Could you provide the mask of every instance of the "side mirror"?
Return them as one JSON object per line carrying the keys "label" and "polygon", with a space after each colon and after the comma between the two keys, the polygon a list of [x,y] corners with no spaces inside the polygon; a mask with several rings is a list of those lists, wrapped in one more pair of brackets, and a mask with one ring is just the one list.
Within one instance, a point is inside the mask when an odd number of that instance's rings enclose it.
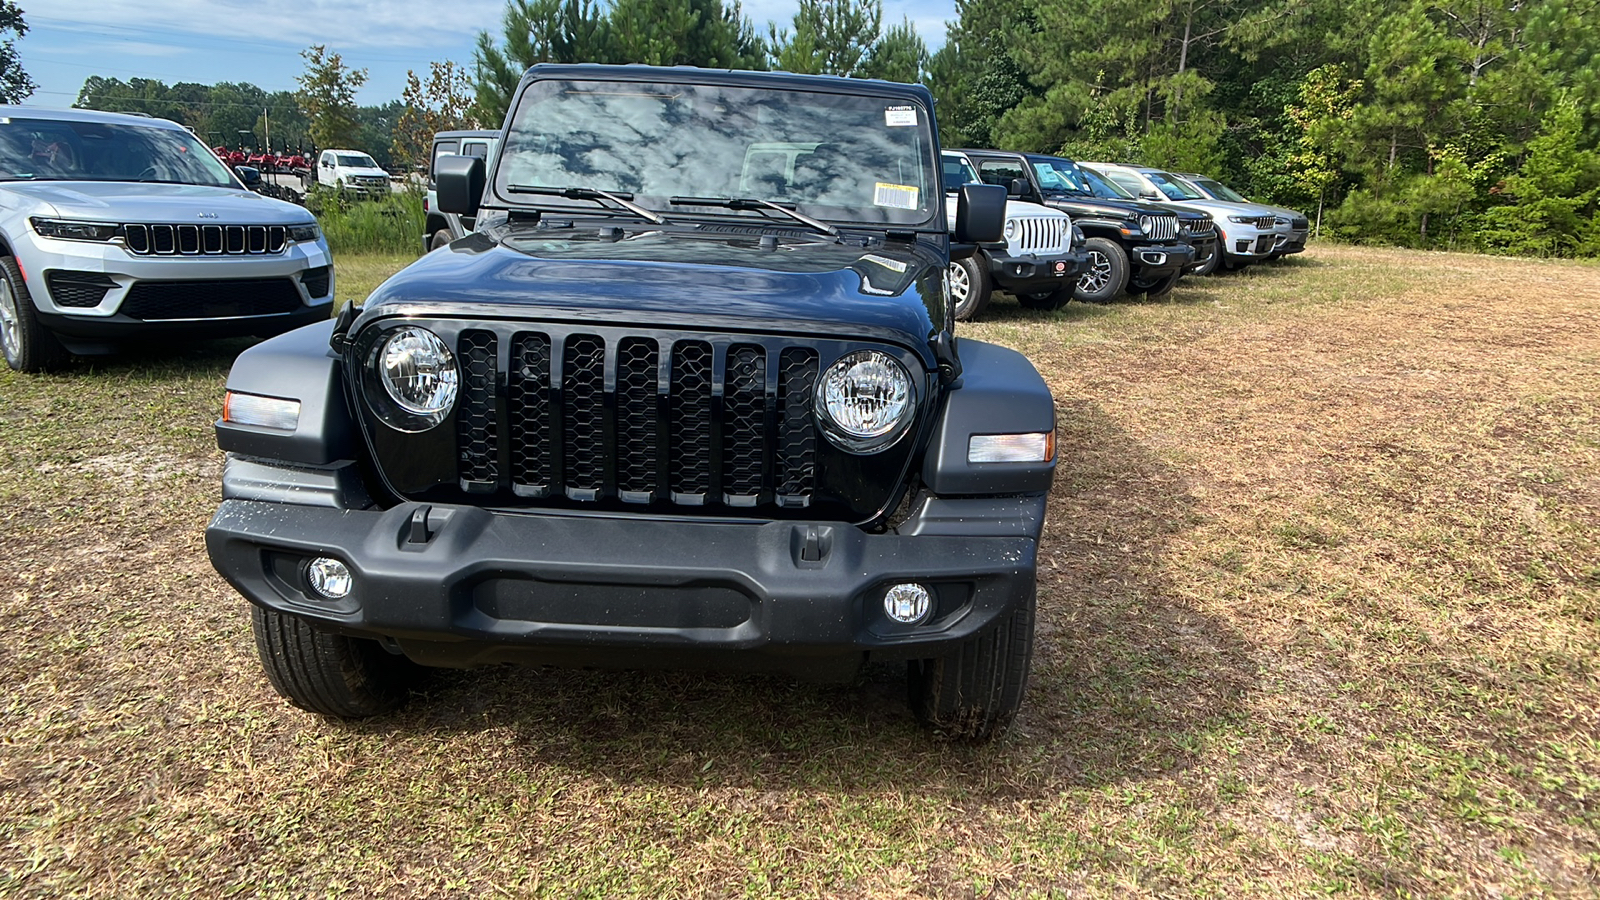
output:
{"label": "side mirror", "polygon": [[485,162],[480,158],[455,155],[443,155],[436,162],[436,192],[439,211],[466,216],[476,215],[485,187]]}
{"label": "side mirror", "polygon": [[259,169],[251,166],[235,166],[234,169],[236,173],[245,186],[251,188],[259,186],[261,182],[261,177]]}
{"label": "side mirror", "polygon": [[1028,192],[1029,187],[1027,182],[1021,178],[1012,178],[1007,186],[1007,193],[1009,197],[1020,197],[1025,196]]}
{"label": "side mirror", "polygon": [[1005,219],[1007,196],[1006,191],[999,186],[976,184],[963,184],[958,195],[955,225],[952,238],[956,243],[992,243],[1002,240]]}
{"label": "side mirror", "polygon": [[1166,199],[1162,194],[1155,190],[1145,189],[1140,192],[1140,198],[1145,200],[1158,201]]}

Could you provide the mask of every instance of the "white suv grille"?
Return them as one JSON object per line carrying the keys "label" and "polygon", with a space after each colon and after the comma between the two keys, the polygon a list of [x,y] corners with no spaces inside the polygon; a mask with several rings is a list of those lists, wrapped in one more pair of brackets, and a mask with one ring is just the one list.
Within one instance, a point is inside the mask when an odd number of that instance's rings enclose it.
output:
{"label": "white suv grille", "polygon": [[1063,217],[1015,217],[1011,220],[1017,225],[1014,237],[1008,241],[1010,251],[1015,255],[1023,253],[1044,254],[1058,254],[1067,252],[1070,239],[1070,219]]}

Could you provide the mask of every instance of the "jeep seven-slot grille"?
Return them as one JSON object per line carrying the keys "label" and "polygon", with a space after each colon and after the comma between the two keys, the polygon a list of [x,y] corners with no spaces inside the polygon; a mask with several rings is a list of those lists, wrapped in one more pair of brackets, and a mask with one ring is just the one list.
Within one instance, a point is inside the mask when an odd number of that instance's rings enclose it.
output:
{"label": "jeep seven-slot grille", "polygon": [[1156,241],[1169,241],[1175,239],[1178,233],[1178,222],[1176,216],[1166,215],[1157,215],[1148,217],[1152,220],[1149,237]]}
{"label": "jeep seven-slot grille", "polygon": [[272,255],[282,253],[287,245],[287,228],[281,225],[161,224],[127,224],[122,227],[127,250],[136,255]]}
{"label": "jeep seven-slot grille", "polygon": [[1182,227],[1185,234],[1192,235],[1208,235],[1214,233],[1215,228],[1215,224],[1214,220],[1208,218],[1202,219],[1185,220]]}
{"label": "jeep seven-slot grille", "polygon": [[1020,252],[1043,253],[1059,253],[1067,251],[1069,220],[1065,218],[1053,217],[1018,217],[1014,220],[1018,227],[1014,242]]}
{"label": "jeep seven-slot grille", "polygon": [[[462,490],[483,494],[509,489],[516,497],[591,502],[613,499],[635,504],[665,502],[680,506],[806,506],[815,488],[817,439],[811,406],[820,357],[814,349],[735,339],[720,348],[703,339],[642,336],[607,337],[577,331],[564,335],[522,331],[509,335],[504,379],[497,370],[499,336],[489,330],[467,329],[456,340],[463,373],[457,411],[457,470]],[[499,384],[504,384],[504,419],[500,418]]]}

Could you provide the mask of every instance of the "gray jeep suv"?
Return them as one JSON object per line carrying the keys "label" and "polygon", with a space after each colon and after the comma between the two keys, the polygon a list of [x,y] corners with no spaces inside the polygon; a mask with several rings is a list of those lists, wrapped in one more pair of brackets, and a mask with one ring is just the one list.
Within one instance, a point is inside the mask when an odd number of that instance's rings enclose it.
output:
{"label": "gray jeep suv", "polygon": [[40,371],[65,362],[69,355],[107,352],[124,342],[161,336],[210,337],[277,334],[330,316],[333,292],[331,257],[314,218],[304,208],[253,193],[215,154],[179,124],[163,120],[93,111],[0,106],[0,342],[7,365],[18,371]]}

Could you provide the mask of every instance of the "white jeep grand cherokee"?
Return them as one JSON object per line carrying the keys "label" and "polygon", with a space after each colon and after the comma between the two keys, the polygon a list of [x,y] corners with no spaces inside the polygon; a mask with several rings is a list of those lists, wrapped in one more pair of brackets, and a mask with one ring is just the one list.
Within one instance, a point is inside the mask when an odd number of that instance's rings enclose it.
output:
{"label": "white jeep grand cherokee", "polygon": [[122,343],[160,338],[277,334],[330,316],[333,292],[331,257],[314,219],[306,209],[252,193],[230,169],[183,127],[165,120],[92,111],[0,106],[0,346],[11,369],[37,372],[65,362],[69,353],[104,353]]}

